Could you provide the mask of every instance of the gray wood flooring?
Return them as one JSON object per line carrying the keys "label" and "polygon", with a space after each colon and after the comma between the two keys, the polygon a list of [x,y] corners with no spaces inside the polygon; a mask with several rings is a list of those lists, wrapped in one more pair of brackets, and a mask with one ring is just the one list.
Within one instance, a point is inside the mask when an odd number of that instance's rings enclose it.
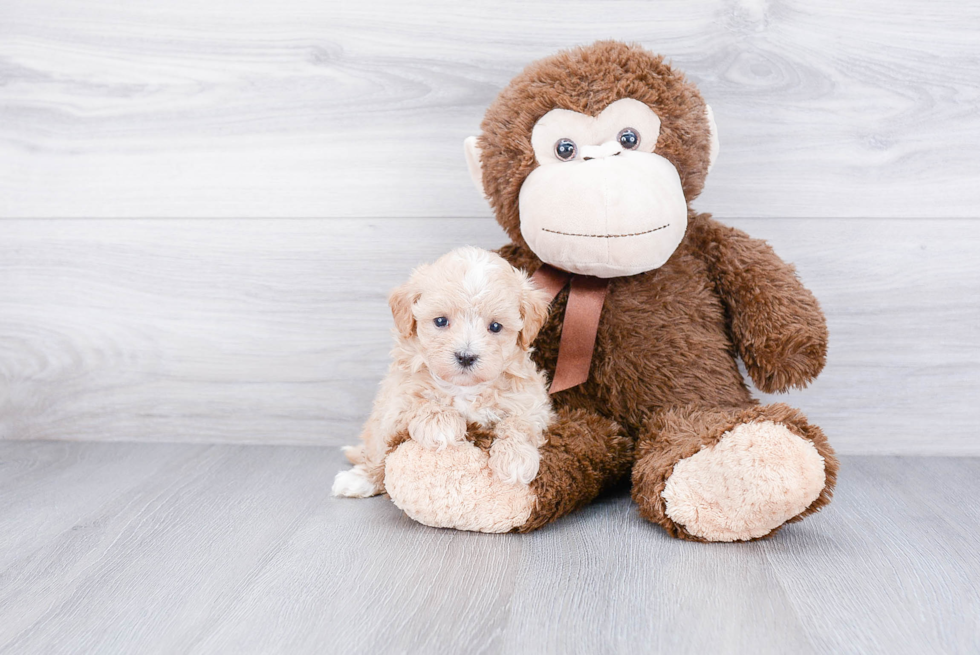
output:
{"label": "gray wood flooring", "polygon": [[532,535],[481,535],[426,528],[405,518],[387,499],[343,500],[329,497],[329,482],[343,460],[334,449],[305,447],[0,441],[0,653],[461,653],[974,653],[980,650],[980,508],[980,459],[845,457],[835,501],[826,511],[762,543],[705,545],[675,541],[638,517],[627,496],[618,493]]}

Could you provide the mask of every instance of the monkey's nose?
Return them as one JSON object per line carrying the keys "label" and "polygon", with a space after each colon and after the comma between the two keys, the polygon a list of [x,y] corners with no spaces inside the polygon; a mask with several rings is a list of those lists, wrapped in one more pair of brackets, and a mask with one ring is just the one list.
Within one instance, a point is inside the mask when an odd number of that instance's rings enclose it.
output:
{"label": "monkey's nose", "polygon": [[618,141],[609,141],[598,146],[590,145],[581,147],[581,154],[584,161],[595,159],[604,158],[618,155],[624,150]]}
{"label": "monkey's nose", "polygon": [[478,355],[466,352],[455,352],[455,358],[462,368],[469,368],[473,366],[479,358]]}

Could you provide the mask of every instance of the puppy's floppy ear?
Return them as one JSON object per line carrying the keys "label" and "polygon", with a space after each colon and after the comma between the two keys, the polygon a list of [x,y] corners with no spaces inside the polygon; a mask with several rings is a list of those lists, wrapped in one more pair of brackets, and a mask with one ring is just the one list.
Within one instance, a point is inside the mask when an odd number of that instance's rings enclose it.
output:
{"label": "puppy's floppy ear", "polygon": [[394,289],[389,296],[389,303],[397,330],[402,338],[409,338],[415,333],[416,323],[412,310],[415,303],[421,295],[421,286],[413,273],[412,278],[407,282]]}
{"label": "puppy's floppy ear", "polygon": [[530,347],[549,315],[550,301],[549,295],[544,291],[538,288],[523,271],[519,271],[522,281],[522,287],[520,307],[520,311],[523,323],[523,327],[518,336],[518,343],[521,348],[526,350]]}

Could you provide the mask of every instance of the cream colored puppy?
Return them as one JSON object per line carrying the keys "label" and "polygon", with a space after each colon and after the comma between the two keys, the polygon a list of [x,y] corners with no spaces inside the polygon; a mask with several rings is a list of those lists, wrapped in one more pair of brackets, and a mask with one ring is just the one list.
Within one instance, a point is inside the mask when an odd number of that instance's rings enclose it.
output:
{"label": "cream colored puppy", "polygon": [[529,358],[530,345],[548,315],[548,296],[534,287],[526,275],[494,253],[468,246],[448,253],[431,265],[422,265],[413,272],[408,282],[394,290],[389,301],[395,321],[393,361],[376,398],[372,412],[361,434],[362,445],[344,448],[354,467],[336,475],[332,490],[335,496],[366,497],[384,492],[384,460],[393,437],[404,431],[423,446],[437,451],[464,442],[468,422],[491,428],[496,435],[490,449],[489,464],[498,479],[515,484],[528,484],[539,472],[539,449],[546,441],[543,432],[553,418],[545,377]]}

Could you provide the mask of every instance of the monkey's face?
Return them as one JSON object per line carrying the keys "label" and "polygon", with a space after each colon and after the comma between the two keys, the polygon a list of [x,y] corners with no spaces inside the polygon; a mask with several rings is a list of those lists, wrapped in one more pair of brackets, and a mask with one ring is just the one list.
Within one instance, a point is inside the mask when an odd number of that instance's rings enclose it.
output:
{"label": "monkey's face", "polygon": [[638,46],[608,41],[561,52],[530,65],[499,94],[482,120],[482,136],[467,138],[465,150],[471,177],[493,207],[497,220],[516,244],[526,246],[543,261],[571,272],[607,277],[634,275],[663,266],[684,238],[690,201],[699,194],[719,148],[712,113],[692,83],[657,56]]}
{"label": "monkey's face", "polygon": [[563,109],[553,109],[540,119],[532,128],[531,143],[538,166],[526,177],[519,194],[520,230],[529,247],[545,262],[571,272],[606,277],[631,275],[661,267],[680,243],[687,225],[687,203],[677,170],[667,159],[654,152],[662,124],[656,113],[644,103],[631,99],[620,99],[594,117]]}

